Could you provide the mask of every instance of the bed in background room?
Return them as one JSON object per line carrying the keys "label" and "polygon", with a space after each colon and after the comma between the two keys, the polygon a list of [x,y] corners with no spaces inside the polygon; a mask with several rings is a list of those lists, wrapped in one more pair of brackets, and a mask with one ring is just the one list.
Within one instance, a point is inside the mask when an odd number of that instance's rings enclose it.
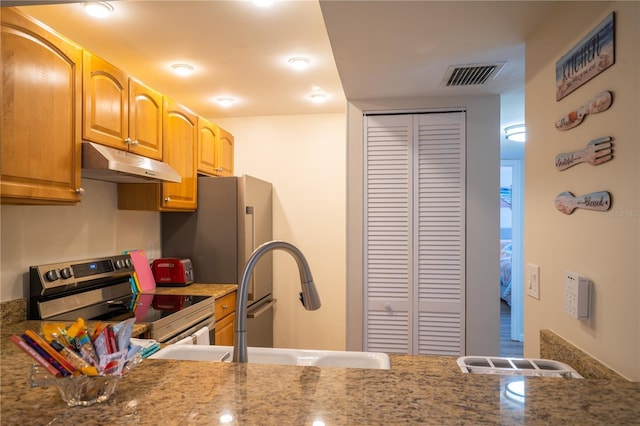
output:
{"label": "bed in background room", "polygon": [[500,298],[510,305],[511,305],[511,292],[512,248],[511,240],[503,240],[500,241]]}
{"label": "bed in background room", "polygon": [[512,187],[500,187],[500,206],[501,212],[500,235],[500,298],[511,306],[512,259],[512,241],[511,237],[512,229]]}

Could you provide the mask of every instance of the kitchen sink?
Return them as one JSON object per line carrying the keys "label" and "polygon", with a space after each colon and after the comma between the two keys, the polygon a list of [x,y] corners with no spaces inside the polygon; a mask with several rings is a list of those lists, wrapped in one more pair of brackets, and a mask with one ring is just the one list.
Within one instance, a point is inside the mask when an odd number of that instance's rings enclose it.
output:
{"label": "kitchen sink", "polygon": [[[390,360],[388,355],[384,353],[347,351],[335,351],[292,349],[277,348],[247,347],[249,363],[330,367],[378,369],[390,369]],[[233,353],[233,346],[195,345],[169,345],[152,355],[149,359],[165,359],[195,361],[231,361]]]}

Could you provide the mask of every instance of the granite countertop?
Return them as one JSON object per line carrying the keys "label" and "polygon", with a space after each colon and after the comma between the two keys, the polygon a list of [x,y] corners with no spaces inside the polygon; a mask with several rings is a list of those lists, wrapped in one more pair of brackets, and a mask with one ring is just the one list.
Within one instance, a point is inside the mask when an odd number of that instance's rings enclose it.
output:
{"label": "granite countertop", "polygon": [[[454,357],[432,356],[392,356],[392,370],[354,369],[159,360],[147,359],[121,380],[110,401],[87,407],[67,407],[55,388],[29,388],[27,383],[31,362],[8,338],[10,334],[23,332],[25,328],[37,329],[38,322],[27,321],[5,326],[2,331],[0,377],[1,417],[3,425],[46,424],[138,425],[175,424],[311,425],[320,420],[324,425],[461,424],[636,424],[640,421],[640,383],[616,381],[462,374]],[[526,403],[509,400],[504,393],[505,384],[517,379],[525,380]]]}
{"label": "granite countertop", "polygon": [[234,284],[218,284],[198,283],[194,283],[186,286],[176,287],[156,287],[154,292],[158,294],[195,295],[213,296],[217,299],[226,295],[236,290],[238,285]]}
{"label": "granite countertop", "polygon": [[[619,380],[551,378],[463,374],[456,363],[456,357],[391,355],[391,370],[350,369],[209,362],[196,362],[147,359],[121,380],[111,400],[86,407],[66,407],[56,388],[30,388],[27,381],[32,361],[9,340],[10,334],[21,334],[28,328],[40,333],[41,321],[21,321],[2,325],[0,348],[0,418],[3,425],[45,424],[140,425],[222,424],[241,425],[321,425],[476,424],[640,424],[640,383]],[[237,289],[233,284],[193,284],[187,287],[157,288],[156,293],[223,296]],[[524,380],[526,399],[521,403],[505,396],[506,384],[518,380]],[[142,333],[141,325],[137,325],[133,333]]]}

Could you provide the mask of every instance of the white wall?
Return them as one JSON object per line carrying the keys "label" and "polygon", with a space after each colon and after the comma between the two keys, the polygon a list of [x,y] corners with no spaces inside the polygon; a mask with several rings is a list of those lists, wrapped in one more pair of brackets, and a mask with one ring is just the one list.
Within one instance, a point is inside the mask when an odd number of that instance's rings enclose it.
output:
{"label": "white wall", "polygon": [[363,111],[399,111],[447,108],[465,108],[467,112],[466,195],[466,353],[478,355],[499,355],[499,194],[500,138],[499,133],[500,101],[498,96],[472,96],[468,97],[446,97],[366,100],[353,101],[349,104],[348,119],[348,280],[347,346],[349,350],[362,350],[362,282],[362,199]]}
{"label": "white wall", "polygon": [[[579,2],[560,2],[558,7],[526,41],[526,121],[527,125],[525,195],[525,261],[540,265],[540,301],[525,296],[525,356],[534,357],[539,355],[539,329],[549,329],[628,378],[640,381],[640,196],[640,68],[639,64],[640,22],[640,2]],[[615,64],[560,101],[555,100],[555,62],[612,11],[616,11]],[[590,321],[579,321],[568,316],[563,309],[564,273],[567,269],[590,278],[594,282],[593,313]],[[599,166],[580,164],[561,172],[555,170],[554,159],[558,153],[581,149],[591,140],[603,136],[614,137],[614,159]],[[571,216],[560,213],[554,207],[554,197],[565,190],[580,195],[604,189],[612,194],[612,209],[605,213],[577,209]],[[572,130],[561,132],[554,128],[555,121],[602,90],[611,90],[614,94],[613,104],[609,110],[586,118],[582,124]]]}
{"label": "white wall", "polygon": [[1,238],[0,302],[28,297],[28,272],[29,266],[69,260],[78,260],[116,254],[128,249],[143,249],[149,258],[160,257],[160,214],[155,212],[117,211],[116,184],[99,181],[83,179],[82,184],[85,191],[82,202],[76,206],[30,206],[4,205],[0,206]]}
{"label": "white wall", "polygon": [[274,253],[274,297],[278,300],[274,323],[274,346],[279,347],[343,350],[345,346],[345,280],[346,274],[345,173],[345,114],[322,114],[214,119],[214,122],[232,133],[235,138],[235,175],[248,174],[272,182],[274,189],[274,238],[291,242],[302,251],[309,263],[322,301],[322,307],[317,311],[305,311],[298,300],[300,288],[297,267],[289,255],[281,251]]}

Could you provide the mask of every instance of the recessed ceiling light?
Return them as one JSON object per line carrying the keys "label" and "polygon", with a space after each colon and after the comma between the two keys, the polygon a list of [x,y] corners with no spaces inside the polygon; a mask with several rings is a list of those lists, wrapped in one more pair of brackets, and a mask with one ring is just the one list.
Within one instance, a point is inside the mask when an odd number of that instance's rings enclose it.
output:
{"label": "recessed ceiling light", "polygon": [[235,99],[231,97],[218,97],[220,98],[216,98],[215,101],[217,103],[222,107],[227,108],[231,106],[235,101]]}
{"label": "recessed ceiling light", "polygon": [[305,57],[293,57],[288,60],[288,62],[292,68],[300,71],[305,70],[309,67],[310,63],[310,59],[309,59]]}
{"label": "recessed ceiling light", "polygon": [[103,18],[106,17],[112,13],[114,9],[110,4],[104,1],[98,2],[88,2],[84,4],[85,12],[91,16],[99,18]]}
{"label": "recessed ceiling light", "polygon": [[274,1],[275,0],[253,0],[254,5],[258,6],[259,7],[269,7],[273,5]]}
{"label": "recessed ceiling light", "polygon": [[190,65],[186,64],[174,64],[170,67],[175,73],[181,76],[188,76],[192,73],[194,68]]}

